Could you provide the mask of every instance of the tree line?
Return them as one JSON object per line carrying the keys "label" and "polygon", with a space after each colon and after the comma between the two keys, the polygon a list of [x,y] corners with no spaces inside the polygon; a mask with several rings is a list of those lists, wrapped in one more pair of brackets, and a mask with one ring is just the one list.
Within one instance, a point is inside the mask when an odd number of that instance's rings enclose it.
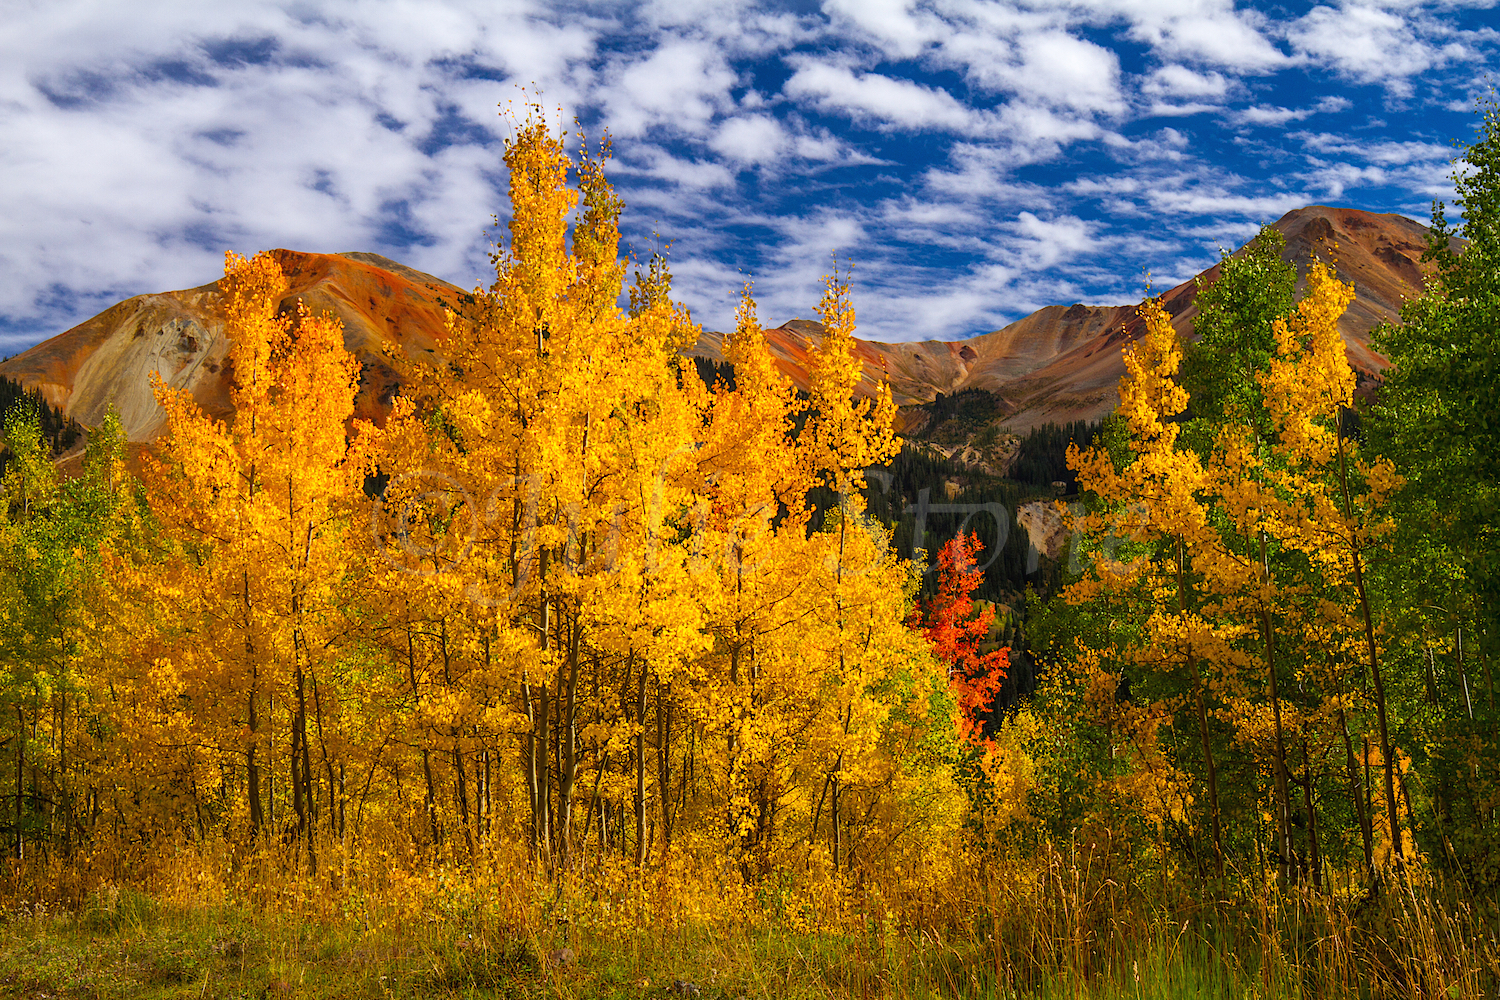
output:
{"label": "tree line", "polygon": [[[889,391],[860,401],[848,282],[834,269],[818,311],[825,329],[804,395],[776,371],[747,286],[722,368],[682,358],[699,331],[672,295],[667,259],[653,254],[627,286],[605,144],[573,156],[533,111],[505,147],[513,212],[493,284],[452,309],[438,361],[389,355],[404,387],[382,427],[351,419],[358,371],[333,317],[277,309],[288,287],[271,256],[228,257],[218,305],[234,348],[233,421],[217,421],[158,380],[168,432],[132,475],[114,415],[90,433],[79,476],[59,479],[37,411],[16,410],[4,426],[11,459],[0,482],[0,823],[13,855],[143,857],[171,842],[219,840],[326,868],[327,853],[399,845],[422,856],[474,860],[498,841],[522,844],[543,870],[562,874],[605,856],[638,866],[727,858],[748,881],[797,872],[960,878],[966,844],[1014,850],[1083,838],[1117,871],[1330,890],[1341,883],[1377,890],[1397,872],[1442,867],[1476,887],[1496,885],[1497,714],[1492,669],[1497,650],[1495,287],[1500,240],[1500,125],[1492,108],[1460,174],[1462,253],[1436,212],[1429,289],[1376,339],[1393,364],[1378,404],[1350,423],[1354,381],[1336,325],[1354,293],[1326,264],[1314,263],[1303,295],[1269,228],[1199,293],[1198,341],[1184,344],[1155,300],[1141,306],[1146,333],[1127,348],[1120,409],[1097,434],[1077,425],[1036,435],[1038,456],[1063,448],[1080,493],[1064,506],[1081,558],[1056,592],[1028,594],[1024,626],[991,602],[1028,577],[1026,542],[1002,519],[934,509],[920,527],[912,507],[942,463],[898,446]],[[963,505],[1015,509],[1028,486],[997,482],[970,488]],[[1003,687],[1021,637],[1040,662],[1035,693]]]}

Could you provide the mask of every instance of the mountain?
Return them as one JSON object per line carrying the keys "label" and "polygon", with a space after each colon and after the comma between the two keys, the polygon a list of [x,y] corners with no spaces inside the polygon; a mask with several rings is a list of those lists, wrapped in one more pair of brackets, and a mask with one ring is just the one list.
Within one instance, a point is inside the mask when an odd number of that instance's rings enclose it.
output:
{"label": "mountain", "polygon": [[[215,417],[229,417],[232,371],[225,365],[230,347],[216,303],[217,281],[196,288],[133,297],[1,364],[0,373],[42,394],[54,406],[86,426],[96,425],[112,401],[132,442],[151,441],[162,430],[164,415],[151,393],[150,374],[156,370],[170,386],[189,390],[206,412]],[[275,250],[291,288],[279,307],[285,313],[304,303],[311,312],[333,312],[343,321],[345,346],[362,362],[356,417],[382,418],[399,385],[384,358],[384,348],[392,344],[413,357],[433,354],[446,334],[442,307],[470,296],[456,286],[372,253],[314,254]]]}
{"label": "mountain", "polygon": [[[1120,348],[1145,330],[1132,305],[1098,306],[1077,304],[1048,306],[1000,330],[958,342],[858,343],[866,392],[883,379],[890,382],[896,402],[909,406],[966,390],[981,388],[997,395],[1004,429],[1023,432],[1044,423],[1100,419],[1118,405],[1117,385],[1124,369]],[[1402,300],[1422,292],[1421,256],[1426,246],[1427,227],[1402,216],[1314,205],[1289,212],[1273,225],[1288,239],[1284,257],[1296,264],[1302,277],[1314,258],[1332,262],[1341,278],[1354,284],[1357,299],[1338,324],[1362,385],[1376,379],[1387,362],[1369,346],[1369,333],[1381,322],[1398,319]],[[802,388],[807,384],[807,355],[822,333],[819,324],[796,320],[766,333],[780,368]],[[1217,280],[1219,265],[1163,293],[1164,305],[1180,332],[1191,335],[1198,279]],[[706,333],[694,352],[721,359],[722,335]],[[921,415],[909,410],[903,414],[905,432],[920,430]]]}
{"label": "mountain", "polygon": [[[901,430],[918,432],[929,417],[918,405],[971,388],[989,390],[1003,430],[1023,431],[1047,422],[1099,419],[1118,405],[1117,383],[1124,370],[1119,348],[1143,331],[1132,305],[1098,306],[1048,306],[1000,330],[961,341],[857,342],[866,393],[886,379],[903,408]],[[113,400],[133,441],[150,441],[160,432],[163,417],[150,392],[149,373],[159,370],[168,384],[190,390],[210,415],[229,416],[228,342],[213,303],[217,282],[187,290],[135,296],[0,365],[0,374],[41,392],[53,405],[86,426],[96,423]],[[439,353],[445,332],[442,308],[469,297],[455,285],[370,253],[316,254],[276,250],[291,287],[282,309],[331,310],[344,321],[346,346],[362,363],[357,415],[380,419],[399,386],[382,352],[392,345],[414,358]],[[1339,325],[1362,383],[1376,379],[1386,362],[1369,347],[1369,333],[1379,322],[1397,318],[1402,299],[1421,292],[1426,227],[1404,217],[1315,205],[1290,212],[1274,224],[1287,238],[1286,256],[1304,272],[1313,257],[1333,262],[1341,277],[1355,284],[1356,300]],[[808,359],[822,333],[818,323],[794,319],[765,332],[779,367],[801,388],[807,387]],[[1191,333],[1196,285],[1191,280],[1164,293],[1165,306],[1185,335]],[[721,361],[723,334],[705,332],[690,353]],[[1208,282],[1217,278],[1217,266],[1200,276]]]}

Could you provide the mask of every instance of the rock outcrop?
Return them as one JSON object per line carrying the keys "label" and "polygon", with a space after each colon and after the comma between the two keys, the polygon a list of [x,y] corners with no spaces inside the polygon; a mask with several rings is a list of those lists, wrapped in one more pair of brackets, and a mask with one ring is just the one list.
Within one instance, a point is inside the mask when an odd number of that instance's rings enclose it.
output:
{"label": "rock outcrop", "polygon": [[1065,550],[1069,536],[1060,513],[1055,503],[1038,501],[1022,505],[1017,512],[1017,523],[1026,531],[1031,547],[1048,559],[1057,560]]}

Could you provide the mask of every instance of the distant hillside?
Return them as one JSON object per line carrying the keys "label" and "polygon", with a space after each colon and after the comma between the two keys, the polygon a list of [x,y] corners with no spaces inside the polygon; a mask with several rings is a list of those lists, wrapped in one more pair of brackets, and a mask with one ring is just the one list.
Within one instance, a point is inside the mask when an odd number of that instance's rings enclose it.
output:
{"label": "distant hillside", "polygon": [[[1001,428],[1023,432],[1046,423],[1099,420],[1118,404],[1117,384],[1124,371],[1120,348],[1144,332],[1133,305],[1102,306],[1050,305],[1000,330],[958,342],[926,341],[899,343],[859,342],[866,392],[883,379],[890,383],[897,402],[909,406],[977,388],[996,395]],[[1357,299],[1339,323],[1351,360],[1363,384],[1377,377],[1386,362],[1369,347],[1369,332],[1381,322],[1397,319],[1402,300],[1422,292],[1421,256],[1426,246],[1427,228],[1403,216],[1375,214],[1356,209],[1313,206],[1289,212],[1273,225],[1288,238],[1284,254],[1304,275],[1313,258],[1333,263],[1341,278],[1354,284]],[[818,323],[795,320],[766,333],[780,368],[802,388],[807,384],[807,356],[822,332]],[[1197,285],[1191,280],[1165,292],[1162,299],[1178,330],[1191,335]],[[706,333],[693,350],[706,357],[722,359],[722,334]],[[928,416],[911,408],[903,414],[904,430],[918,431]],[[1218,265],[1199,276],[1210,282],[1217,278]]]}
{"label": "distant hillside", "polygon": [[[54,458],[60,457],[81,438],[83,430],[78,423],[69,418],[59,409],[51,405],[38,393],[9,378],[0,377],[0,428],[16,411],[30,411],[36,414],[41,436],[47,443]],[[11,455],[7,445],[0,440],[0,477],[2,477]]]}
{"label": "distant hillside", "polygon": [[[1021,432],[1049,423],[1098,420],[1117,405],[1117,382],[1124,371],[1119,348],[1142,332],[1132,305],[1098,306],[1048,306],[998,331],[958,342],[858,343],[866,392],[885,379],[904,408],[899,429],[919,432],[931,414],[912,405],[976,388],[990,393],[996,431]],[[229,416],[229,344],[214,304],[217,282],[191,289],[135,296],[0,365],[0,374],[37,391],[70,418],[91,427],[114,401],[131,441],[150,441],[161,431],[162,413],[149,392],[149,373],[159,370],[169,384],[190,390],[211,415]],[[363,364],[357,414],[381,420],[399,386],[382,353],[391,344],[411,357],[438,356],[445,332],[442,308],[467,296],[457,286],[371,253],[315,254],[276,250],[292,285],[282,309],[304,302],[313,310],[331,310],[345,322],[346,345]],[[1368,347],[1369,331],[1381,321],[1396,318],[1402,298],[1420,292],[1422,277],[1418,261],[1425,244],[1426,228],[1404,217],[1317,206],[1290,212],[1275,224],[1288,238],[1286,254],[1303,271],[1314,256],[1334,262],[1341,276],[1355,284],[1357,300],[1340,323],[1351,359],[1364,381],[1377,377],[1385,362]],[[807,387],[807,361],[822,332],[817,323],[794,319],[766,332],[778,365],[799,387]],[[1189,281],[1164,293],[1165,305],[1182,331],[1191,332],[1195,286]],[[707,332],[689,352],[705,360],[722,361],[722,334]]]}

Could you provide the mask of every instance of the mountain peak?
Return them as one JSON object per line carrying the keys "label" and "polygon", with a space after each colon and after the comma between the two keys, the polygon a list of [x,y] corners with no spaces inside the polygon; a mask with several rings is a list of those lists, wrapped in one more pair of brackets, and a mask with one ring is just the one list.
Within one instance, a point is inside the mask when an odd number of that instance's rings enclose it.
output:
{"label": "mountain peak", "polygon": [[[976,387],[998,395],[1008,429],[1025,430],[1043,423],[1100,418],[1118,404],[1117,384],[1124,371],[1120,348],[1142,331],[1133,305],[1097,306],[1078,303],[1046,307],[997,331],[960,341],[854,342],[863,367],[862,391],[871,393],[881,380],[890,383],[896,403],[911,405]],[[229,347],[217,301],[217,281],[191,289],[135,296],[0,365],[0,373],[40,391],[70,417],[92,427],[113,401],[132,441],[150,441],[159,433],[164,418],[149,389],[150,373],[158,370],[169,385],[189,390],[211,416],[229,417]],[[332,312],[344,322],[346,346],[362,363],[356,414],[381,420],[400,386],[383,353],[392,346],[415,358],[434,355],[446,332],[443,310],[468,298],[460,287],[380,255],[359,251],[331,254],[273,250],[291,285],[281,308]],[[1400,303],[1422,291],[1427,227],[1402,216],[1334,206],[1308,206],[1288,212],[1274,224],[1288,239],[1285,255],[1303,274],[1314,259],[1328,261],[1356,290],[1356,300],[1339,323],[1353,364],[1365,380],[1382,370],[1386,361],[1369,348],[1369,333],[1378,323],[1398,318]],[[764,331],[777,365],[799,388],[807,388],[810,356],[823,339],[823,326],[814,320],[793,319]],[[1195,314],[1196,278],[1163,293],[1163,302],[1175,325],[1189,335]],[[722,361],[723,334],[706,332],[689,353]],[[1198,276],[1207,282],[1217,279],[1218,265]]]}

